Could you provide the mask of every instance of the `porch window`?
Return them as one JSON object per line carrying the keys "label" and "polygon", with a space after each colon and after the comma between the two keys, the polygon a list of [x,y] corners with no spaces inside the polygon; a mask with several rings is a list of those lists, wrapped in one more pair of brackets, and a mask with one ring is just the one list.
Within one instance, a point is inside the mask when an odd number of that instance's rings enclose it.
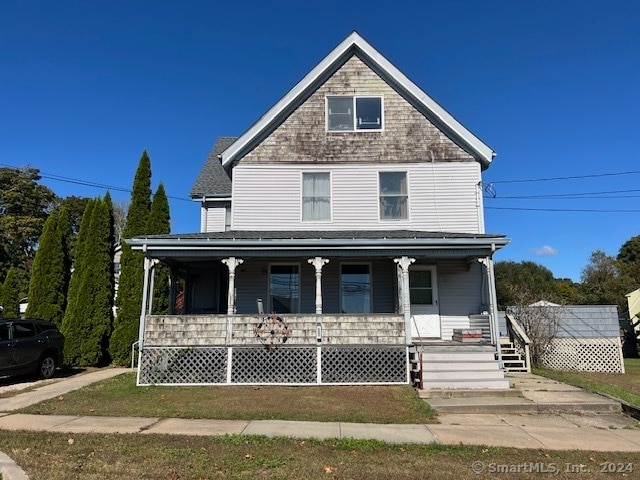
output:
{"label": "porch window", "polygon": [[382,97],[366,96],[337,96],[335,97],[327,97],[327,131],[334,131],[382,130],[383,126],[383,116]]}
{"label": "porch window", "polygon": [[279,313],[298,313],[300,300],[300,286],[299,265],[270,265],[270,280],[269,284],[270,294],[270,310]]}
{"label": "porch window", "polygon": [[407,172],[379,172],[379,188],[380,220],[385,220],[408,219],[408,203]]}
{"label": "porch window", "polygon": [[302,221],[313,221],[330,220],[331,216],[331,196],[330,173],[326,172],[320,173],[302,173]]}
{"label": "porch window", "polygon": [[370,266],[367,264],[343,264],[341,267],[341,309],[342,313],[371,313],[371,283]]}

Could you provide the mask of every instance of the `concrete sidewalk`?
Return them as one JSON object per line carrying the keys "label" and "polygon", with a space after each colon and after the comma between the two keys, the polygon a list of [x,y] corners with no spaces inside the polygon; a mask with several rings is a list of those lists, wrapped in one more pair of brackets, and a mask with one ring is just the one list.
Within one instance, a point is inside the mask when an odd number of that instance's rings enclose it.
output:
{"label": "concrete sidewalk", "polygon": [[421,444],[438,443],[450,445],[479,445],[530,448],[606,451],[640,451],[640,431],[635,420],[620,414],[606,414],[585,416],[576,414],[553,415],[549,414],[531,415],[512,414],[498,415],[493,414],[439,415],[440,424],[374,424],[269,420],[250,420],[161,419],[156,418],[9,414],[0,417],[0,429],[13,431],[20,430],[58,432],[62,433],[155,434],[210,436],[223,435],[259,435],[325,439],[342,438],[373,439],[391,443],[414,443]]}
{"label": "concrete sidewalk", "polygon": [[[49,398],[54,398],[95,382],[121,374],[131,370],[113,368],[76,376],[4,399],[0,399],[0,430],[16,431],[23,430],[69,433],[154,434],[213,436],[235,434],[327,439],[337,438],[373,439],[391,443],[439,443],[449,445],[478,445],[529,448],[607,451],[640,451],[640,429],[637,421],[620,413],[610,412],[595,413],[589,408],[599,397],[577,388],[535,376],[516,377],[513,382],[521,388],[528,401],[537,405],[536,414],[506,413],[439,413],[439,424],[362,424],[358,423],[261,420],[250,421],[159,418],[37,415],[10,413]],[[19,468],[0,452],[0,471],[8,480],[27,479],[20,476]],[[549,406],[558,403],[586,407],[583,412],[559,413]]]}

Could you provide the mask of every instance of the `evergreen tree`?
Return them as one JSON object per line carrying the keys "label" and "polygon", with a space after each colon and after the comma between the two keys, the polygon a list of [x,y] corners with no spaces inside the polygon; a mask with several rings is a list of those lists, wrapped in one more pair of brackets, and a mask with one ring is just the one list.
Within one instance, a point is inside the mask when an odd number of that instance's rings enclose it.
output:
{"label": "evergreen tree", "polygon": [[68,245],[70,230],[68,213],[65,207],[61,207],[58,211],[53,211],[45,223],[39,242],[39,246],[35,256],[29,287],[29,301],[26,313],[26,317],[41,318],[51,321],[57,325],[61,325],[65,310],[70,268]]}
{"label": "evergreen tree", "polygon": [[138,332],[142,301],[144,268],[143,263],[143,254],[132,250],[126,243],[126,239],[145,234],[151,207],[151,170],[149,157],[145,149],[142,155],[134,179],[131,200],[123,233],[120,280],[116,302],[118,310],[115,326],[110,342],[109,350],[114,363],[124,366],[130,362],[130,350],[132,345],[138,338]]}
{"label": "evergreen tree", "polygon": [[[163,184],[161,182],[153,198],[151,209],[146,228],[146,233],[151,234],[170,234],[170,215],[169,204]],[[152,313],[156,315],[167,314],[169,310],[170,286],[170,269],[165,265],[160,264],[155,267],[153,300],[152,307]]]}
{"label": "evergreen tree", "polygon": [[65,316],[62,330],[67,339],[65,347],[65,363],[73,365],[92,366],[104,364],[108,361],[108,340],[111,332],[113,320],[113,216],[111,199],[108,193],[103,200],[95,199],[88,204],[82,220],[77,247],[76,263],[70,288],[69,303]]}
{"label": "evergreen tree", "polygon": [[5,280],[0,289],[0,304],[3,308],[2,312],[0,312],[1,316],[7,318],[19,318],[19,302],[20,298],[19,281],[16,274],[16,267],[11,267],[7,273]]}

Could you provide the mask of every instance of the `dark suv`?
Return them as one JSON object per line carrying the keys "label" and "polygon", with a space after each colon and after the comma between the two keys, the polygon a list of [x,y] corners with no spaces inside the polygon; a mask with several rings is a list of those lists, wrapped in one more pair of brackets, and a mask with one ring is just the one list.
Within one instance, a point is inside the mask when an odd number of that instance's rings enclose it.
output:
{"label": "dark suv", "polygon": [[0,318],[0,376],[37,373],[40,377],[47,379],[53,376],[57,366],[62,365],[63,357],[64,337],[53,323],[36,319],[12,319]]}

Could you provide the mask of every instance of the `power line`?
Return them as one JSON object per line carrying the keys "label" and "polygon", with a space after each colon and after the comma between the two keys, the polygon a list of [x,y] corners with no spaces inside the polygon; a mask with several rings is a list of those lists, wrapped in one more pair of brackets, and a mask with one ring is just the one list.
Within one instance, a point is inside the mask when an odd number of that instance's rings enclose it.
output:
{"label": "power line", "polygon": [[632,209],[627,210],[613,209],[564,209],[542,208],[513,207],[494,207],[488,206],[484,209],[503,210],[526,211],[535,211],[558,212],[574,212],[597,213],[640,213],[640,210]]}
{"label": "power line", "polygon": [[[92,187],[97,188],[128,193],[132,193],[132,190],[124,187],[110,185],[84,180],[43,172],[38,169],[38,175],[42,178],[68,183]],[[193,200],[183,197],[179,197],[167,195],[167,197],[172,199],[191,202]],[[0,167],[10,168],[16,170],[21,170],[23,168],[0,163]]]}
{"label": "power line", "polygon": [[589,200],[612,199],[619,199],[640,198],[640,195],[613,195],[591,196],[566,196],[556,197],[549,195],[551,196],[514,196],[492,197],[483,197],[485,198],[489,198],[493,200]]}
{"label": "power line", "polygon": [[591,192],[580,192],[556,194],[525,195],[507,196],[499,196],[495,193],[485,198],[502,199],[584,199],[617,198],[634,198],[638,195],[605,196],[603,195],[607,195],[623,193],[633,193],[640,192],[640,189],[627,189],[625,190],[597,191]]}
{"label": "power line", "polygon": [[640,169],[635,171],[631,171],[610,173],[606,173],[585,175],[575,176],[555,177],[551,177],[531,179],[500,180],[490,182],[490,184],[507,183],[520,183],[533,182],[554,181],[563,180],[580,179],[593,178],[615,176],[631,175],[640,174]]}

